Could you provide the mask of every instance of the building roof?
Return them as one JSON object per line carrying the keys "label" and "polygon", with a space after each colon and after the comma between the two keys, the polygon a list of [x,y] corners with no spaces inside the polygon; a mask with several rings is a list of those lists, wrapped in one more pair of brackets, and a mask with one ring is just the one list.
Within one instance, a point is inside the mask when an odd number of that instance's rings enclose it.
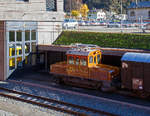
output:
{"label": "building roof", "polygon": [[66,54],[69,54],[83,56],[88,56],[90,52],[98,50],[100,48],[96,45],[90,44],[82,44],[78,43],[74,45],[71,46],[73,47],[69,50],[68,50]]}
{"label": "building roof", "polygon": [[[146,53],[150,53],[150,51],[146,50],[140,50],[136,49],[138,50],[134,49],[125,49],[121,48],[123,49],[119,48],[102,48],[101,46],[100,50],[102,51],[102,55],[106,55],[117,56],[121,56],[125,55],[123,54],[127,52],[131,52]],[[46,51],[46,52],[50,51],[59,52],[66,52],[72,48],[71,46],[61,45],[44,45],[40,44],[42,45],[38,45],[38,50],[42,52],[42,51]]]}
{"label": "building roof", "polygon": [[139,2],[138,1],[137,6],[135,2],[132,2],[128,8],[130,9],[133,8],[150,8],[150,1],[142,1],[144,2]]}
{"label": "building roof", "polygon": [[148,53],[136,53],[132,52],[129,52],[125,53],[121,59],[121,61],[128,61],[137,62],[146,63],[150,63],[150,54]]}

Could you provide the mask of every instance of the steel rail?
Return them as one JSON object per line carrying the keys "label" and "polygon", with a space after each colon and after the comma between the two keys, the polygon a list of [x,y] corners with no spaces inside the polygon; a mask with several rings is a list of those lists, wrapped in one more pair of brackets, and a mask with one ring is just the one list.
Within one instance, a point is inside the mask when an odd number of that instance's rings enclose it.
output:
{"label": "steel rail", "polygon": [[[55,103],[63,105],[69,106],[73,108],[77,108],[82,110],[86,110],[86,111],[95,113],[103,115],[112,116],[119,116],[111,113],[110,113],[98,110],[92,108],[84,107],[86,106],[81,106],[77,105],[64,102],[48,98],[44,97],[38,96],[31,94],[26,93],[13,90],[12,90],[5,88],[0,87],[0,89],[11,93],[20,94],[27,96],[28,96],[39,99],[44,100],[46,101]],[[47,108],[52,109],[59,111],[64,112],[75,115],[82,116],[88,116],[88,115],[84,113],[80,113],[75,111],[69,110],[63,108],[59,108],[54,106],[49,105],[38,102],[37,102],[31,100],[27,100],[23,98],[17,97],[12,95],[8,95],[2,92],[0,92],[0,95],[6,97],[14,99],[25,102],[35,104],[39,106],[42,106]]]}
{"label": "steel rail", "polygon": [[36,105],[47,108],[62,112],[65,112],[66,113],[75,115],[80,116],[89,116],[83,113],[76,112],[71,110],[67,110],[63,108],[59,108],[54,106],[49,105],[38,102],[37,102],[30,100],[29,100],[22,98],[11,95],[10,95],[0,92],[0,96],[1,96],[13,99],[24,102]]}

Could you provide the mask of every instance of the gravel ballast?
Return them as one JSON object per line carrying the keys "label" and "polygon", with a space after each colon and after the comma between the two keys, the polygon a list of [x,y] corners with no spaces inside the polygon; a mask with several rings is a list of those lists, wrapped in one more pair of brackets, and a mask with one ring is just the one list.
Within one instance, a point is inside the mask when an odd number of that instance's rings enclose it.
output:
{"label": "gravel ballast", "polygon": [[0,97],[0,116],[72,116],[70,115],[65,113],[59,112],[49,109],[44,108],[39,106],[34,105],[19,101],[18,101],[11,99],[3,97]]}
{"label": "gravel ballast", "polygon": [[3,110],[0,110],[0,116],[19,116],[17,115]]}

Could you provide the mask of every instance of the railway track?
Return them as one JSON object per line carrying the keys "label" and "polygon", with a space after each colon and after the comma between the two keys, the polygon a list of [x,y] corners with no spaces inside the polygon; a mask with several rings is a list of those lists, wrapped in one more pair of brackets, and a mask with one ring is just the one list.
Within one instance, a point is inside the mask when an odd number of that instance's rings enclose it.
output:
{"label": "railway track", "polygon": [[81,116],[91,116],[89,115],[96,116],[119,116],[117,115],[106,112],[90,108],[83,106],[81,106],[77,105],[64,102],[48,98],[39,96],[37,96],[23,92],[12,90],[5,88],[0,87],[0,96],[1,96],[17,100],[24,102],[25,102],[36,105],[50,109],[51,109],[62,112],[74,115]]}

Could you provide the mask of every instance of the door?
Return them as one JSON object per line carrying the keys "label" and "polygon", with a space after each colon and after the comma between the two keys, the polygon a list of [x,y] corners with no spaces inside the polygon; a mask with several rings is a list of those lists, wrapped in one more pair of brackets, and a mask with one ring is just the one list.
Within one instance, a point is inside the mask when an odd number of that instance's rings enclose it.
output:
{"label": "door", "polygon": [[79,66],[79,73],[80,77],[89,78],[89,70],[87,61],[87,57],[80,57],[80,59],[79,63],[80,61]]}
{"label": "door", "polygon": [[[20,68],[24,66],[23,64],[31,63],[31,60],[29,63],[28,60],[29,54],[32,52],[36,52],[35,48],[37,43],[36,23],[37,22],[7,22],[6,27],[7,32],[6,30],[7,49],[7,77],[8,77],[18,68]],[[33,26],[34,25],[36,26]]]}

